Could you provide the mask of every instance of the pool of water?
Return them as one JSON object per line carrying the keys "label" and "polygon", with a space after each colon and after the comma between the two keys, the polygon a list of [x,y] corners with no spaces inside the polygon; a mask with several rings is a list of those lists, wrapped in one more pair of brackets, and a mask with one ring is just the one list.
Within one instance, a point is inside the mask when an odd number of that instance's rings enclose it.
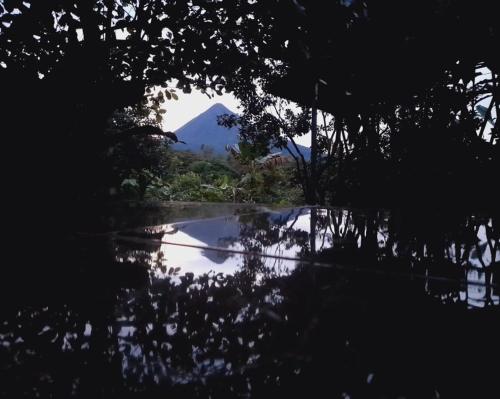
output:
{"label": "pool of water", "polygon": [[228,207],[223,211],[200,213],[186,218],[172,210],[168,218],[148,219],[144,227],[129,226],[90,233],[81,231],[53,240],[46,238],[41,246],[30,242],[42,239],[34,234],[4,267],[0,296],[0,397],[12,398],[23,397],[121,397],[301,397],[309,395],[337,398],[413,398],[499,397],[499,318],[500,252],[498,218],[490,215],[452,215],[425,211],[409,213],[310,207],[283,209]]}

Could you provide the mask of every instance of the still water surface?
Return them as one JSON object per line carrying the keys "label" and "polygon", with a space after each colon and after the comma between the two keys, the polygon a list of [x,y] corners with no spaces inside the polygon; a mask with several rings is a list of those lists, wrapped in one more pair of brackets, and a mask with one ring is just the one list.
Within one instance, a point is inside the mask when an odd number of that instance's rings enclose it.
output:
{"label": "still water surface", "polygon": [[305,207],[301,208],[248,212],[248,208],[233,215],[116,231],[105,234],[77,234],[43,249],[44,264],[20,263],[2,283],[0,329],[0,397],[269,397],[300,397],[323,391],[327,397],[414,398],[473,397],[497,397],[500,347],[498,324],[499,304],[500,255],[498,218],[482,215],[402,214]]}

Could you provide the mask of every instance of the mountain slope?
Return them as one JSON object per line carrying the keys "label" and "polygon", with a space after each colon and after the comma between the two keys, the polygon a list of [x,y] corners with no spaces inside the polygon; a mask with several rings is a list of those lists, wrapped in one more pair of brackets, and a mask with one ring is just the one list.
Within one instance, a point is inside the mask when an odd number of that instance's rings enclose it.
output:
{"label": "mountain slope", "polygon": [[[227,153],[225,149],[227,145],[234,145],[239,143],[239,128],[236,126],[230,129],[224,127],[217,124],[217,116],[225,114],[235,115],[235,114],[222,104],[219,103],[212,106],[207,110],[176,130],[176,136],[187,144],[177,143],[172,146],[173,149],[179,151],[190,151],[194,153],[202,152],[204,148],[210,148],[218,155],[224,155]],[[303,146],[298,146],[300,150],[304,155],[306,159],[310,159],[310,149]],[[271,152],[276,152],[280,150],[275,149]]]}

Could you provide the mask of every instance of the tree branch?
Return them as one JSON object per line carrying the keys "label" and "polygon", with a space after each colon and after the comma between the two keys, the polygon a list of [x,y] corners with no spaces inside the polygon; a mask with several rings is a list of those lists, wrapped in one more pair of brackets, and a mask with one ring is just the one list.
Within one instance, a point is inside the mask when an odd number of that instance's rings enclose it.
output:
{"label": "tree branch", "polygon": [[494,98],[492,98],[484,116],[484,120],[483,120],[479,134],[479,136],[482,140],[484,132],[484,131],[491,114],[491,111],[495,102]]}
{"label": "tree branch", "polygon": [[185,142],[178,139],[175,133],[169,131],[165,132],[161,129],[155,126],[147,125],[132,128],[108,137],[113,142],[119,142],[126,139],[136,136],[140,136],[144,137],[149,136],[159,136],[168,138],[176,143],[181,143],[186,144]]}

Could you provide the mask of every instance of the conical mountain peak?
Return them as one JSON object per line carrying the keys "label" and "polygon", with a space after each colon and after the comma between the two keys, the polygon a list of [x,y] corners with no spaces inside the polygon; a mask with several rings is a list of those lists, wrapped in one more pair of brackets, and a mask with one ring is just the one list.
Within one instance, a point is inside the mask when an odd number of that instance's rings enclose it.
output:
{"label": "conical mountain peak", "polygon": [[[173,145],[173,149],[180,151],[190,151],[194,153],[198,153],[210,148],[217,155],[223,155],[227,154],[226,147],[227,145],[231,146],[239,143],[239,126],[234,126],[229,129],[218,124],[218,116],[226,114],[233,115],[237,115],[221,103],[216,103],[175,131],[176,134],[179,139],[185,142],[185,144],[177,143]],[[307,147],[298,146],[307,160],[310,156],[310,151]],[[280,151],[276,149],[271,149],[272,152]]]}
{"label": "conical mountain peak", "polygon": [[172,147],[177,150],[186,151],[199,152],[206,148],[211,148],[215,154],[222,155],[226,153],[226,145],[233,145],[239,142],[239,130],[237,126],[229,129],[223,126],[218,125],[217,117],[224,114],[236,114],[220,103],[216,103],[181,127],[175,132],[179,139],[187,144],[176,144]]}
{"label": "conical mountain peak", "polygon": [[220,103],[216,103],[207,109],[205,112],[216,112],[222,114],[226,114],[224,113],[230,114],[234,114],[234,112],[233,112],[227,108],[224,104]]}

